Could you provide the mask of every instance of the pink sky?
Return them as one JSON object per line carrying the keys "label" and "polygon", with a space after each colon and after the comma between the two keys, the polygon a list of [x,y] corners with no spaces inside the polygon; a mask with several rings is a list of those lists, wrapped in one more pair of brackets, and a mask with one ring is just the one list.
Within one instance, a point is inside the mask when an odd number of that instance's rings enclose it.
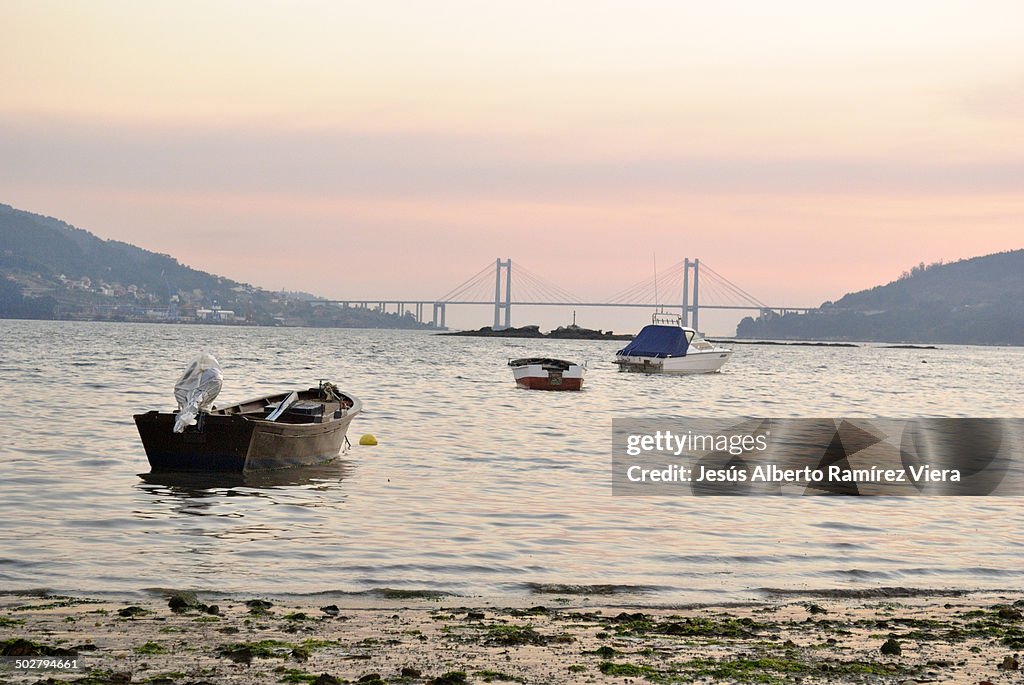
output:
{"label": "pink sky", "polygon": [[[60,218],[97,234],[173,255],[192,266],[270,288],[301,289],[336,298],[438,297],[500,255],[584,297],[600,298],[649,277],[655,255],[661,267],[695,256],[770,304],[807,306],[892,279],[911,265],[1019,248],[1024,207],[1024,68],[1024,6],[1017,2],[885,3],[661,3],[476,3],[466,1],[421,4],[173,2],[5,3],[0,9],[5,38],[0,48],[0,202]],[[627,328],[644,323],[646,312],[587,313],[591,326]],[[568,312],[519,312],[514,323],[558,323]],[[468,311],[448,318],[462,327],[489,324],[489,313]],[[715,319],[712,332],[729,332],[734,319]]]}

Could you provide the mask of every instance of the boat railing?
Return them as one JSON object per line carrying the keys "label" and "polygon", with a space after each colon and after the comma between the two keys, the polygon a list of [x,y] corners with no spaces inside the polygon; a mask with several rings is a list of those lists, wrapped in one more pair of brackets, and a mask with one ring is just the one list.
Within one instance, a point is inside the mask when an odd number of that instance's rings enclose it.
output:
{"label": "boat railing", "polygon": [[682,327],[682,319],[681,315],[677,314],[662,312],[657,312],[652,315],[652,324],[657,325],[669,325]]}

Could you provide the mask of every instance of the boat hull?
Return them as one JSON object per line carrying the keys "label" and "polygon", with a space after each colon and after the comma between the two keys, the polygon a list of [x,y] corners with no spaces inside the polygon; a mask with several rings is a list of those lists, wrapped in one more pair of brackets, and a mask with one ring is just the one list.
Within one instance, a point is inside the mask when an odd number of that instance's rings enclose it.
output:
{"label": "boat hull", "polygon": [[581,390],[583,381],[582,377],[572,378],[567,378],[563,376],[558,378],[542,377],[525,377],[516,379],[517,386],[524,389],[539,390],[562,391],[577,391]]}
{"label": "boat hull", "polygon": [[346,409],[335,414],[338,404],[328,405],[326,416],[276,421],[265,420],[273,402],[283,400],[285,396],[275,396],[216,411],[199,413],[196,425],[186,427],[182,433],[174,433],[175,413],[151,411],[134,417],[152,472],[227,472],[244,473],[323,464],[337,457],[346,438],[348,427],[361,407],[357,399],[346,398]]}
{"label": "boat hull", "polygon": [[732,351],[724,350],[717,350],[709,352],[692,353],[684,356],[659,358],[653,357],[618,356],[615,361],[622,371],[645,373],[674,374],[679,375],[713,373],[718,372],[727,361]]}

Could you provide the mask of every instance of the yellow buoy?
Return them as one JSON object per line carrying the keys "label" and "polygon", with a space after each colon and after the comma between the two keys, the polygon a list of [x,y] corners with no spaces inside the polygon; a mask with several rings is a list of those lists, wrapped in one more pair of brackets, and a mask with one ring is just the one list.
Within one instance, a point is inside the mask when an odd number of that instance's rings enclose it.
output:
{"label": "yellow buoy", "polygon": [[365,434],[360,437],[359,444],[365,446],[370,446],[377,445],[377,439],[371,434]]}

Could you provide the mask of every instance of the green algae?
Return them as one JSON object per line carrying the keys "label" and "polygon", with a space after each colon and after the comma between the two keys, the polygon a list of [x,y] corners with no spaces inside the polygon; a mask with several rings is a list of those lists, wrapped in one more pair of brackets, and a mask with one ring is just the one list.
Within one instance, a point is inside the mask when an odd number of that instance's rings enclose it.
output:
{"label": "green algae", "polygon": [[738,618],[725,616],[708,618],[701,617],[687,618],[679,618],[673,617],[666,621],[657,622],[646,617],[627,621],[614,627],[618,635],[636,635],[640,636],[650,634],[693,638],[702,637],[731,638],[750,638],[766,630],[769,625],[746,618]]}
{"label": "green algae", "polygon": [[334,641],[310,639],[300,643],[294,643],[273,639],[260,640],[262,641],[224,644],[217,648],[217,653],[228,658],[239,661],[248,661],[254,658],[285,658],[290,657],[300,661],[307,659],[314,650],[336,645]]}
{"label": "green algae", "polygon": [[505,646],[536,645],[547,645],[553,643],[564,643],[573,642],[575,638],[569,634],[547,635],[539,633],[529,624],[524,626],[503,624],[492,624],[484,626],[485,640],[490,644]]}
{"label": "green algae", "polygon": [[58,600],[42,604],[26,605],[15,607],[11,610],[16,612],[27,611],[39,611],[60,608],[66,608],[84,604],[95,604],[100,603],[100,600],[81,598],[76,598],[61,596],[48,597],[48,599]]}
{"label": "green algae", "polygon": [[629,663],[617,663],[606,661],[600,663],[599,668],[601,673],[610,676],[632,678],[642,677],[655,682],[661,682],[665,680],[667,676],[665,673],[651,667],[637,665]]}
{"label": "green algae", "polygon": [[281,617],[285,620],[295,622],[309,621],[318,620],[311,617],[307,614],[303,612],[294,612]]}
{"label": "green algae", "polygon": [[168,649],[159,643],[151,641],[149,641],[133,649],[136,654],[143,655],[151,655],[164,654],[168,653]]}
{"label": "green algae", "polygon": [[427,685],[465,685],[467,682],[467,676],[465,672],[459,671],[450,671],[428,681]]}
{"label": "green algae", "polygon": [[598,669],[605,675],[628,678],[643,678],[654,683],[686,683],[701,678],[710,678],[737,683],[757,683],[775,685],[814,675],[821,675],[826,677],[876,675],[892,676],[906,674],[905,670],[893,664],[853,661],[845,662],[841,661],[812,664],[792,657],[763,656],[726,659],[703,657],[683,662],[673,663],[662,669],[630,663],[601,662]]}
{"label": "green algae", "polygon": [[813,667],[804,662],[789,658],[759,657],[716,660],[712,658],[699,658],[677,665],[680,669],[686,671],[688,676],[699,677],[710,677],[744,683],[783,683],[788,676],[808,674],[814,671]]}

